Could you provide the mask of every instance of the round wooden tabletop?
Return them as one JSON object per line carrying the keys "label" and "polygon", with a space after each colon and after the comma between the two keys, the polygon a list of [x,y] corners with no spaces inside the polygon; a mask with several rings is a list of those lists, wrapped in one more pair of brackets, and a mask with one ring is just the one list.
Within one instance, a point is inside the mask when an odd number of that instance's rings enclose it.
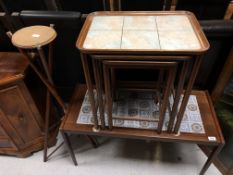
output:
{"label": "round wooden tabletop", "polygon": [[41,26],[37,25],[39,26],[32,26],[23,28],[15,32],[12,37],[12,43],[17,47],[26,49],[30,49],[49,44],[51,42],[55,39],[57,35],[56,31],[52,28],[47,26]]}

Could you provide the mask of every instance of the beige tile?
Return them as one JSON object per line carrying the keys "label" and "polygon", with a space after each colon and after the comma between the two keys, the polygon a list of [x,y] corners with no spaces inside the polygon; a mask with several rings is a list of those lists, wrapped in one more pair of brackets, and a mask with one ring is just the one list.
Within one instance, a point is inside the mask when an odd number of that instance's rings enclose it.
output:
{"label": "beige tile", "polygon": [[96,16],[98,17],[94,17],[91,25],[90,30],[122,30],[123,22],[123,18],[125,17],[121,16]]}
{"label": "beige tile", "polygon": [[124,25],[123,30],[155,30],[156,28],[155,16],[126,16],[124,19]]}
{"label": "beige tile", "polygon": [[124,49],[160,49],[158,38],[158,35],[156,31],[124,31],[123,34],[122,39],[122,43],[121,48]]}
{"label": "beige tile", "polygon": [[121,39],[121,35],[122,31],[89,31],[89,32],[84,42],[84,48],[93,49],[119,49],[120,47]]}
{"label": "beige tile", "polygon": [[161,49],[168,50],[196,50],[200,49],[200,44],[194,32],[186,31],[159,31],[160,44],[161,48]]}
{"label": "beige tile", "polygon": [[189,17],[187,17],[183,15],[175,15],[171,16],[167,15],[169,16],[158,16],[157,15],[156,20],[158,31],[169,30],[192,30],[192,26],[188,18]]}

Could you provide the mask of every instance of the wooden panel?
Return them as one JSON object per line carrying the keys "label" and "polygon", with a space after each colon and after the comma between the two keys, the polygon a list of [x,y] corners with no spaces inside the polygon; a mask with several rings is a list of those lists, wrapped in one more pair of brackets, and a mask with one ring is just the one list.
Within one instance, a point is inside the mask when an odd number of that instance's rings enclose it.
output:
{"label": "wooden panel", "polygon": [[25,59],[23,55],[19,53],[1,52],[0,55],[0,71],[1,69],[0,78],[0,85],[2,85],[18,80],[23,78],[24,76],[24,72],[26,69],[28,65],[28,61]]}
{"label": "wooden panel", "polygon": [[[10,135],[13,132],[18,135],[19,138],[25,143],[30,142],[36,138],[41,136],[41,131],[36,120],[35,120],[33,112],[31,111],[29,107],[32,104],[27,104],[24,97],[21,92],[21,91],[18,86],[13,86],[13,87],[2,90],[0,90],[0,103],[1,109],[5,115],[5,120],[7,120],[11,124],[12,128],[5,128],[6,132]],[[7,132],[9,131],[10,133]]]}
{"label": "wooden panel", "polygon": [[0,127],[0,137],[5,136],[5,134],[4,130]]}
{"label": "wooden panel", "polygon": [[[7,118],[1,109],[0,107],[0,128],[2,129],[2,133],[5,135],[1,136],[1,139],[6,140],[4,139],[9,139],[9,141],[11,140],[11,145],[14,150],[18,150],[18,146],[16,145],[22,145],[23,143],[22,139],[18,137],[18,133],[16,132],[14,132],[14,128],[11,125],[7,119]],[[6,145],[6,141],[3,141],[1,147],[4,148],[5,148]],[[13,137],[14,139],[13,141],[12,139]],[[0,152],[1,154],[1,150],[0,148]]]}
{"label": "wooden panel", "polygon": [[8,148],[12,147],[11,141],[7,138],[1,138],[0,136],[0,148]]}

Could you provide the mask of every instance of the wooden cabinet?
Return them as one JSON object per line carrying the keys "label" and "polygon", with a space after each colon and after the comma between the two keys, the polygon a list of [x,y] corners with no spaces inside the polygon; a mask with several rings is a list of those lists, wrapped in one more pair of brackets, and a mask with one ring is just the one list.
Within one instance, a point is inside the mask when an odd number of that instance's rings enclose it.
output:
{"label": "wooden cabinet", "polygon": [[40,113],[25,83],[25,72],[28,66],[28,63],[21,54],[17,53],[0,53],[0,154],[5,154],[14,155],[22,157],[29,155],[33,152],[43,148],[43,137],[44,123]]}

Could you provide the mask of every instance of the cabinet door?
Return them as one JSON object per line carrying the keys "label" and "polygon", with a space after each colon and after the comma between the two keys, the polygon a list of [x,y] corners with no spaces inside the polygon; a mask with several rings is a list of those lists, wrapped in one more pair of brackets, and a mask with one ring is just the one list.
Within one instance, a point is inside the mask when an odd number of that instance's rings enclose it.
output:
{"label": "cabinet door", "polygon": [[10,138],[6,133],[4,130],[4,128],[2,124],[3,122],[5,127],[8,124],[4,122],[1,121],[3,121],[5,117],[4,113],[0,110],[0,148],[2,149],[13,150],[17,150],[16,146],[15,145]]}
{"label": "cabinet door", "polygon": [[24,144],[30,143],[31,142],[39,137],[41,137],[42,133],[40,126],[41,125],[40,121],[36,120],[40,117],[36,116],[39,112],[34,111],[35,107],[33,102],[32,101],[28,101],[28,97],[25,97],[25,91],[24,86],[18,85],[14,86],[3,89],[0,90],[0,107],[4,115],[3,114],[4,120],[3,118],[0,120],[1,124],[7,123],[9,124],[5,129],[5,130],[9,136],[10,135],[15,142],[16,142],[18,146]]}

